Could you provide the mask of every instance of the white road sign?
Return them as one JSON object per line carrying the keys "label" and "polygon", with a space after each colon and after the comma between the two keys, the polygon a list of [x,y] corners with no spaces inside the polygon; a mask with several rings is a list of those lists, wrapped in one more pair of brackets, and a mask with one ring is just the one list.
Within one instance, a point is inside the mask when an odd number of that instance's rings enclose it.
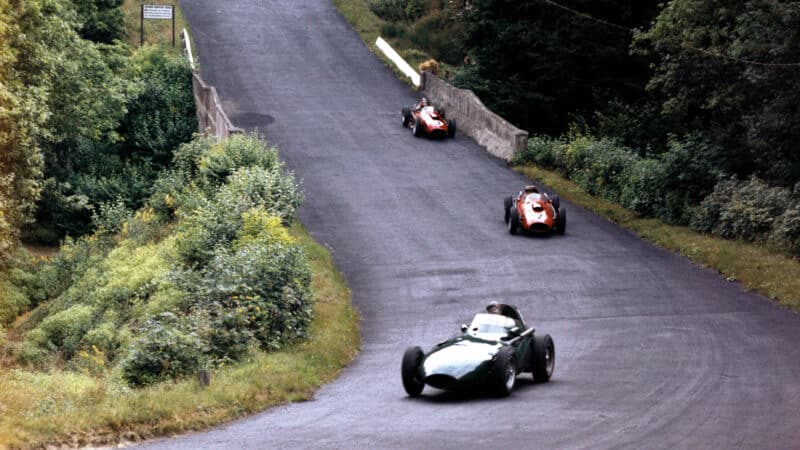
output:
{"label": "white road sign", "polygon": [[143,5],[143,17],[146,19],[173,19],[173,5]]}

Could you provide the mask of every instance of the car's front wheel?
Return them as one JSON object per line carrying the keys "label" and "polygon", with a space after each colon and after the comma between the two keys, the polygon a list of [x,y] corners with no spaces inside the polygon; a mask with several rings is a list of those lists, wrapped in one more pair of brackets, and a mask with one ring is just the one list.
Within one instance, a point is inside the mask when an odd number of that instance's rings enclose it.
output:
{"label": "car's front wheel", "polygon": [[508,223],[508,227],[510,235],[516,235],[518,231],[519,225],[520,225],[519,214],[516,208],[512,206],[510,209],[510,213]]}
{"label": "car's front wheel", "polygon": [[495,358],[493,368],[494,386],[497,394],[503,397],[508,396],[512,391],[515,384],[517,371],[513,349],[509,347],[502,347]]}
{"label": "car's front wheel", "polygon": [[420,347],[416,346],[408,348],[405,352],[403,357],[401,370],[403,385],[408,395],[412,397],[419,396],[424,388],[424,381],[422,378],[420,367],[424,357],[424,353]]}
{"label": "car's front wheel", "polygon": [[420,120],[418,120],[420,119],[416,120],[412,129],[413,135],[416,137],[422,136],[424,132],[424,127]]}
{"label": "car's front wheel", "polygon": [[510,219],[510,215],[511,207],[513,203],[513,198],[510,196],[508,196],[504,198],[504,221],[507,225],[508,224]]}
{"label": "car's front wheel", "polygon": [[564,236],[566,229],[567,221],[566,208],[560,208],[558,214],[557,233]]}
{"label": "car's front wheel", "polygon": [[450,138],[454,138],[456,133],[457,128],[457,124],[455,119],[451,119],[448,123],[448,135]]}
{"label": "car's front wheel", "polygon": [[533,344],[532,360],[533,376],[535,382],[547,382],[552,376],[554,370],[555,358],[555,352],[554,343],[550,335],[547,334],[543,336],[535,338]]}

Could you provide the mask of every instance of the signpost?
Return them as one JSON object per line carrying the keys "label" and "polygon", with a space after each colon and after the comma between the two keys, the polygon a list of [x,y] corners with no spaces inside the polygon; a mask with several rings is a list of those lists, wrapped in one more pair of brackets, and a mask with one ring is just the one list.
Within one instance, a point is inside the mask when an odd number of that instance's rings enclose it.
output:
{"label": "signpost", "polygon": [[140,43],[144,45],[144,19],[172,20],[172,46],[175,47],[175,18],[173,5],[147,5],[141,4],[141,24]]}

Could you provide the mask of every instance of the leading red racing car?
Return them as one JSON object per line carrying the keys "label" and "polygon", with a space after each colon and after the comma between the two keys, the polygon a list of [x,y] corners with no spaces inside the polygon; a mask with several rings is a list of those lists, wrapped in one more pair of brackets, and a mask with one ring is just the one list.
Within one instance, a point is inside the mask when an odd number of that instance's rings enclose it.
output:
{"label": "leading red racing car", "polygon": [[566,229],[566,209],[560,206],[560,199],[556,196],[551,197],[545,193],[540,192],[537,186],[529,185],[514,198],[510,195],[504,199],[504,219],[511,235],[517,234],[519,230],[541,234],[548,234],[554,232],[563,235]]}
{"label": "leading red racing car", "polygon": [[414,136],[418,137],[424,135],[436,138],[455,137],[456,129],[456,123],[455,119],[446,120],[444,109],[434,107],[428,103],[427,99],[423,98],[420,102],[410,108],[406,107],[402,109],[401,116],[403,126],[411,128]]}

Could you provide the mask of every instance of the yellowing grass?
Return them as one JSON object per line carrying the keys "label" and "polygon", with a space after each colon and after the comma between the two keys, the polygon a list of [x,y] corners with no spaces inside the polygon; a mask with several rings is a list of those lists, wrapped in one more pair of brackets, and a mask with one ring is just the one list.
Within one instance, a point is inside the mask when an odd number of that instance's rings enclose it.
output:
{"label": "yellowing grass", "polygon": [[731,281],[738,281],[748,288],[778,301],[782,305],[800,312],[800,261],[768,249],[763,246],[746,242],[727,240],[709,235],[701,234],[687,227],[668,225],[656,219],[638,217],[630,211],[617,204],[589,195],[576,184],[563,178],[554,172],[531,166],[516,166],[515,170],[552,188],[563,198],[605,217],[661,247],[678,252],[699,265],[716,269],[725,277]]}
{"label": "yellowing grass", "polygon": [[300,225],[295,225],[290,232],[306,249],[313,269],[312,286],[315,298],[314,315],[309,341],[279,352],[257,354],[244,364],[212,371],[210,387],[201,389],[193,379],[136,390],[124,386],[117,373],[98,380],[86,375],[58,371],[47,374],[14,369],[0,373],[0,448],[40,445],[44,443],[62,443],[72,445],[90,445],[107,444],[199,429],[282,403],[306,400],[323,384],[334,379],[341,369],[355,357],[359,348],[358,315],[350,304],[350,294],[340,274],[335,270],[329,253],[315,242]]}

